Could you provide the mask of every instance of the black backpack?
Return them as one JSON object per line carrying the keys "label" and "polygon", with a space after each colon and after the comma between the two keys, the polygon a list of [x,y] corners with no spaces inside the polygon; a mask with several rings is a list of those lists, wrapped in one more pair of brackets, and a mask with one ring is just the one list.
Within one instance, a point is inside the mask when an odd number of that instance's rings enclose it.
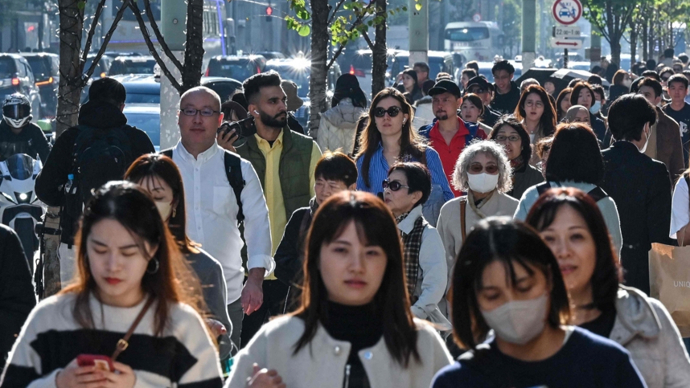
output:
{"label": "black backpack", "polygon": [[[591,190],[587,194],[596,202],[597,202],[604,198],[608,197],[608,195],[602,188],[598,186]],[[536,186],[539,196],[540,196],[549,189],[552,187],[548,181],[540,184]]]}
{"label": "black backpack", "polygon": [[[243,209],[242,205],[241,196],[242,191],[245,185],[241,170],[241,159],[239,156],[224,150],[224,161],[226,176],[230,185],[232,188],[235,195],[238,207],[237,220],[240,224],[244,219]],[[173,160],[173,149],[171,148],[159,152]]]}
{"label": "black backpack", "polygon": [[65,186],[66,201],[65,210],[76,219],[81,215],[83,207],[93,195],[93,190],[97,189],[109,181],[122,180],[126,171],[134,160],[131,142],[124,132],[123,127],[103,129],[80,125],[76,127],[79,131],[75,141],[72,156],[72,168],[71,179]]}

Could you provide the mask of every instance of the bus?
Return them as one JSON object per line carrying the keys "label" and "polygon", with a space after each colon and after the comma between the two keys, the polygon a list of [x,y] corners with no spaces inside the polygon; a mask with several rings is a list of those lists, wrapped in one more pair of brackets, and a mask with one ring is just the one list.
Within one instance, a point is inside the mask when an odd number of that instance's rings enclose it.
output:
{"label": "bus", "polygon": [[[204,68],[206,67],[210,58],[219,55],[227,55],[228,45],[226,32],[233,31],[228,28],[229,19],[226,19],[225,0],[204,0],[203,28],[205,53],[204,58]],[[131,9],[126,9],[108,45],[108,51],[134,53],[140,53],[146,55],[150,55],[138,23]],[[102,23],[104,27],[102,35],[109,29],[122,4],[122,0],[106,0]],[[160,28],[162,0],[150,0],[152,13]],[[153,44],[160,50],[157,39],[148,21],[148,16],[144,14],[143,18],[148,28]],[[142,12],[145,13],[143,2],[139,1],[138,5]]]}
{"label": "bus", "polygon": [[446,25],[444,33],[444,50],[450,52],[457,52],[465,56],[468,61],[474,60],[481,61],[492,61],[495,55],[503,55],[504,51],[504,35],[495,22],[453,22]]}

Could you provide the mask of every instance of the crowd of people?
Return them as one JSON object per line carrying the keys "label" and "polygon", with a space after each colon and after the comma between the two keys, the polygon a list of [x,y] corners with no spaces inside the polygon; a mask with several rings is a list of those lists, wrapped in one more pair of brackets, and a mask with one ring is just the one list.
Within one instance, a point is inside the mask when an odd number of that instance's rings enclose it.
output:
{"label": "crowd of people", "polygon": [[[318,133],[309,133],[290,118],[291,84],[273,71],[246,79],[242,91],[225,102],[211,89],[196,86],[181,95],[178,115],[179,143],[157,154],[145,132],[126,124],[124,86],[110,77],[94,81],[79,116],[79,125],[64,132],[46,156],[43,148],[21,150],[45,161],[34,190],[43,203],[62,208],[59,256],[62,291],[35,304],[30,269],[14,231],[0,225],[0,315],[0,351],[3,358],[2,387],[347,387],[685,387],[690,380],[688,345],[663,303],[651,297],[648,255],[653,242],[682,247],[690,240],[690,200],[688,79],[681,69],[646,70],[639,75],[617,69],[608,93],[598,76],[561,85],[557,80],[515,82],[513,65],[498,60],[492,70],[492,84],[469,62],[458,85],[445,73],[430,81],[428,64],[418,63],[400,75],[400,86],[382,90],[369,101],[352,74],[339,77],[329,110],[321,114]],[[18,127],[20,113],[7,111],[0,126]]]}

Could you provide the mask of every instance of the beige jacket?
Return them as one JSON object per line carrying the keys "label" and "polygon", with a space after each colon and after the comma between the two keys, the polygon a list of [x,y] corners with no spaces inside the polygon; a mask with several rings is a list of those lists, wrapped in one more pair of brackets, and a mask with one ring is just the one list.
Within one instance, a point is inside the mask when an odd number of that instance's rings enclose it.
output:
{"label": "beige jacket", "polygon": [[690,387],[690,362],[683,341],[677,328],[666,308],[657,300],[647,296],[642,292],[634,288],[620,286],[615,304],[616,312],[616,319],[609,338],[615,341],[627,349],[649,388],[676,387]]}
{"label": "beige jacket", "polygon": [[[350,352],[350,343],[336,340],[329,336],[325,329],[319,325],[315,336],[309,345],[293,355],[294,346],[304,331],[304,324],[301,318],[289,316],[282,316],[264,325],[247,346],[236,355],[233,367],[225,388],[244,388],[253,371],[252,364],[257,363],[261,368],[275,369],[282,378],[287,387],[304,388],[342,388],[344,379],[346,363]],[[371,388],[412,388],[429,387],[435,373],[453,361],[440,337],[430,325],[415,319],[418,329],[417,347],[422,363],[420,364],[411,359],[408,367],[404,368],[392,359],[382,337],[374,347],[361,350],[359,356],[368,377]]]}

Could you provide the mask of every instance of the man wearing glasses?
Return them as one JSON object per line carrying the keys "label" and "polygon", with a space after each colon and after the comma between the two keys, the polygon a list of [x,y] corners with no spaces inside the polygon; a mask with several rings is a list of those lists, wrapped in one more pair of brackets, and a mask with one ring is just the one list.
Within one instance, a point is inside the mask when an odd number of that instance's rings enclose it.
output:
{"label": "man wearing glasses", "polygon": [[[205,87],[194,87],[181,96],[178,123],[181,139],[172,150],[172,158],[180,170],[184,183],[187,214],[187,233],[192,240],[202,245],[204,250],[221,263],[227,286],[228,314],[233,325],[231,339],[235,345],[239,347],[244,312],[250,314],[259,309],[263,302],[262,282],[265,275],[272,272],[275,266],[272,256],[268,211],[259,179],[251,163],[243,159],[239,160],[243,183],[238,202],[235,188],[231,185],[226,166],[226,151],[217,144],[216,135],[224,117],[220,110],[220,97],[213,91]],[[243,285],[245,272],[241,252],[244,246],[238,223],[240,204],[244,220],[244,237],[247,249],[247,282]],[[235,153],[228,156],[238,158]]]}
{"label": "man wearing glasses", "polygon": [[479,75],[469,80],[466,89],[466,94],[469,93],[477,94],[481,99],[484,105],[484,113],[480,117],[482,122],[488,126],[493,127],[500,117],[500,114],[492,110],[489,105],[490,105],[492,98],[492,93],[493,87],[483,76]]}
{"label": "man wearing glasses", "polygon": [[[309,137],[290,130],[287,123],[287,97],[281,86],[282,80],[276,72],[271,71],[252,76],[243,83],[243,91],[248,103],[249,114],[253,116],[256,132],[246,138],[246,142],[236,148],[239,155],[250,161],[257,172],[262,185],[269,213],[272,242],[271,254],[275,254],[282,237],[289,218],[297,208],[309,206],[310,200],[315,194],[314,189],[315,180],[314,173],[317,163],[321,156],[321,152],[317,144]],[[264,303],[259,310],[252,314],[245,312],[241,342],[244,347],[270,316],[283,313],[288,286],[271,275],[263,283]]]}

